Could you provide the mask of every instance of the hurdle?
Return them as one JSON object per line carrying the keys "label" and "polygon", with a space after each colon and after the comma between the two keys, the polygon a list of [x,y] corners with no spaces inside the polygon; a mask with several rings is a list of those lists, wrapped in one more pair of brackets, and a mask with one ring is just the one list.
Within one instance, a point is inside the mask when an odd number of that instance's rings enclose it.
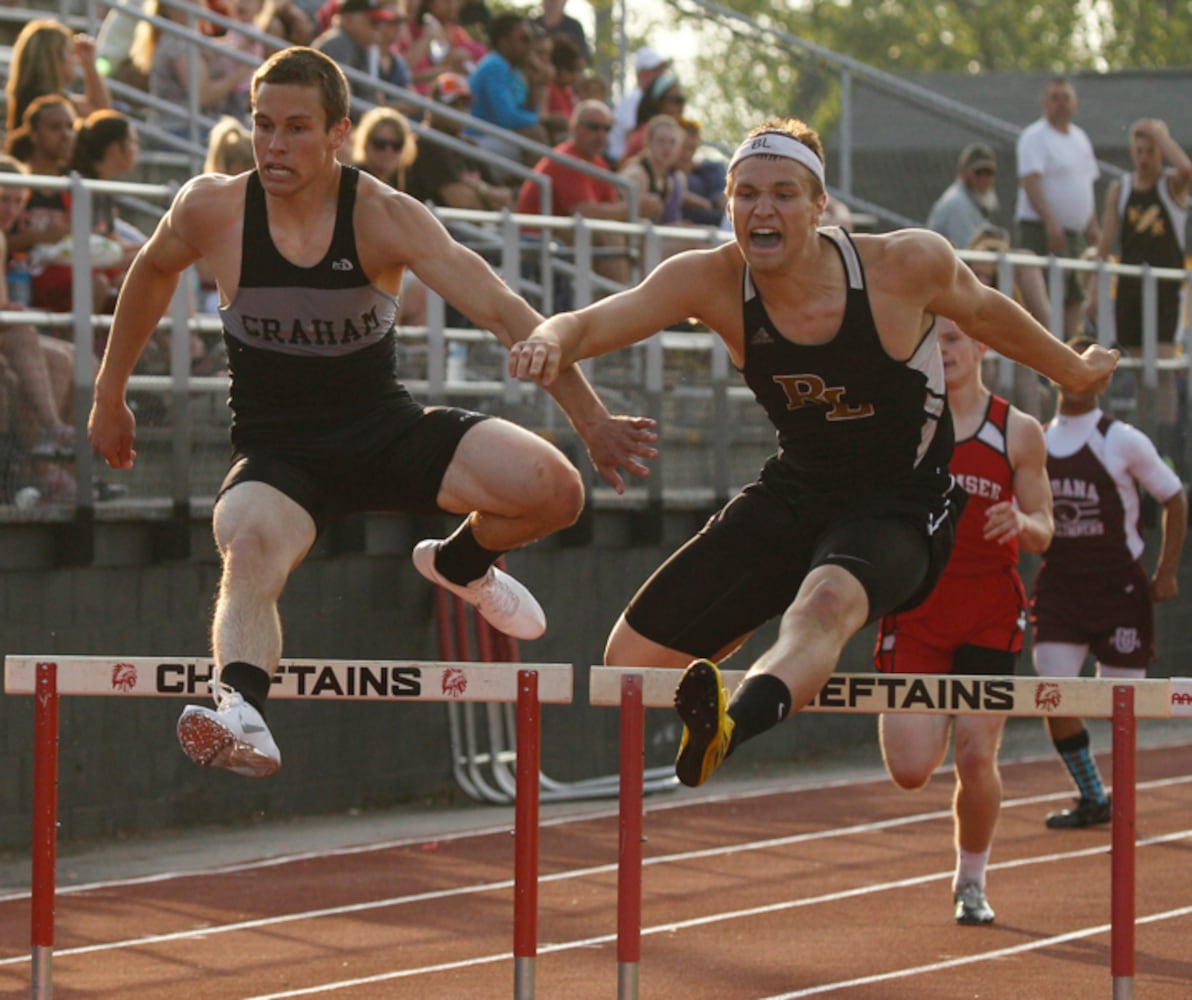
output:
{"label": "hurdle", "polygon": [[[357,701],[503,702],[517,704],[517,743],[514,848],[514,1000],[534,1000],[537,947],[539,792],[541,705],[571,703],[573,670],[571,664],[302,659],[286,659],[274,675],[270,698]],[[31,1000],[53,1000],[52,964],[55,926],[59,731],[59,698],[65,696],[158,697],[206,698],[215,663],[210,658],[67,656],[6,655],[4,681],[7,695],[34,695],[35,715],[31,909]]]}
{"label": "hurdle", "polygon": [[[803,711],[877,714],[895,712],[942,714],[998,714],[1010,716],[1110,718],[1113,736],[1113,794],[1111,842],[1111,975],[1113,1000],[1132,1000],[1135,970],[1135,804],[1136,718],[1192,717],[1192,678],[1137,680],[995,676],[922,675],[835,673]],[[644,708],[673,708],[674,691],[680,675],[675,669],[592,666],[588,699],[593,706],[619,707],[621,715],[617,930],[618,1000],[638,1000],[641,952],[641,902],[643,805],[639,776],[644,762]],[[725,691],[731,694],[745,676],[745,671],[721,671]]]}

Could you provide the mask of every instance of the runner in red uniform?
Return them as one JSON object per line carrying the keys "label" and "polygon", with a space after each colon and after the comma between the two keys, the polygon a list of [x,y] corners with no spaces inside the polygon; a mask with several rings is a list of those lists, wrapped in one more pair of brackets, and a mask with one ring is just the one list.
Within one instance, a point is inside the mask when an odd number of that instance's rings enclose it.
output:
{"label": "runner in red uniform", "polygon": [[[968,495],[948,566],[929,598],[915,609],[882,618],[874,657],[879,671],[901,673],[1013,674],[1026,620],[1025,592],[1016,568],[1019,549],[1036,552],[1046,549],[1053,532],[1051,492],[1046,470],[1046,447],[1039,423],[992,393],[982,383],[980,366],[985,346],[965,336],[953,322],[942,318],[937,321],[949,403],[958,439],[949,469]],[[954,885],[955,919],[962,924],[992,923],[995,915],[985,896],[985,873],[1003,792],[997,762],[1004,716],[889,714],[880,718],[881,743],[887,767],[895,783],[908,790],[924,787],[946,756],[952,731],[955,735],[956,790],[954,816],[957,863]]]}

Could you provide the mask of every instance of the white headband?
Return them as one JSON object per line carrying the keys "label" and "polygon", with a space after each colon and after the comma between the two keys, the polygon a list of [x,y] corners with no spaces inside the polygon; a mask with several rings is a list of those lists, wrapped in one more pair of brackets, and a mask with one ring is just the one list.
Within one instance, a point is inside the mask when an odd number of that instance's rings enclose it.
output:
{"label": "white headband", "polygon": [[789,134],[778,132],[765,132],[745,140],[738,148],[732,158],[728,167],[729,174],[744,159],[758,154],[791,159],[801,164],[811,171],[820,183],[821,187],[825,187],[824,167],[818,156],[807,146]]}

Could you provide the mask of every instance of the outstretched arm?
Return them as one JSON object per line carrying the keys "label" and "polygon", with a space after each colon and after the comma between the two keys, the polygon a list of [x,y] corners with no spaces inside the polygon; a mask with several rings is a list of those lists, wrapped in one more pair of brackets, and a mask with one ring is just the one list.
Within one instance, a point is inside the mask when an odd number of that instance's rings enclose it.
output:
{"label": "outstretched arm", "polygon": [[724,295],[725,290],[735,292],[738,287],[724,248],[716,250],[683,252],[665,261],[639,285],[616,294],[578,311],[557,314],[543,322],[530,338],[516,345],[510,352],[509,372],[519,379],[536,381],[549,387],[581,359],[600,356],[638,342],[689,317],[701,319],[724,336],[732,354],[731,332],[739,323],[740,304],[735,295]]}
{"label": "outstretched arm", "polygon": [[925,234],[918,242],[920,256],[915,268],[927,288],[925,311],[947,316],[955,321],[965,333],[1015,361],[1028,366],[1070,391],[1087,392],[1109,377],[1117,366],[1119,352],[1094,344],[1079,355],[1054,336],[1008,296],[981,283],[940,236]]}
{"label": "outstretched arm", "polygon": [[[450,237],[435,217],[422,206],[405,197],[390,209],[400,215],[401,222],[393,227],[409,245],[418,247],[418,256],[409,263],[417,276],[438,294],[464,311],[474,323],[491,331],[510,350],[531,334],[543,317],[503,282],[482,258]],[[601,478],[619,493],[624,491],[622,472],[642,478],[650,473],[643,461],[657,456],[655,422],[645,417],[611,416],[581,371],[575,367],[546,388],[563,410],[583,441]]]}

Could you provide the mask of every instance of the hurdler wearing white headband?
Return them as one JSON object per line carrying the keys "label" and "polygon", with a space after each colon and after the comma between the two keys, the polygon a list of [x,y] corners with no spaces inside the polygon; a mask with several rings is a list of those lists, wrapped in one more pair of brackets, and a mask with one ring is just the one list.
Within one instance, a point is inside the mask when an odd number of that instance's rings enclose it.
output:
{"label": "hurdler wearing white headband", "polygon": [[758,155],[775,156],[794,160],[804,166],[813,173],[822,187],[826,186],[823,163],[814,151],[794,137],[782,132],[764,132],[744,140],[733,155],[728,168],[730,174],[743,159]]}

